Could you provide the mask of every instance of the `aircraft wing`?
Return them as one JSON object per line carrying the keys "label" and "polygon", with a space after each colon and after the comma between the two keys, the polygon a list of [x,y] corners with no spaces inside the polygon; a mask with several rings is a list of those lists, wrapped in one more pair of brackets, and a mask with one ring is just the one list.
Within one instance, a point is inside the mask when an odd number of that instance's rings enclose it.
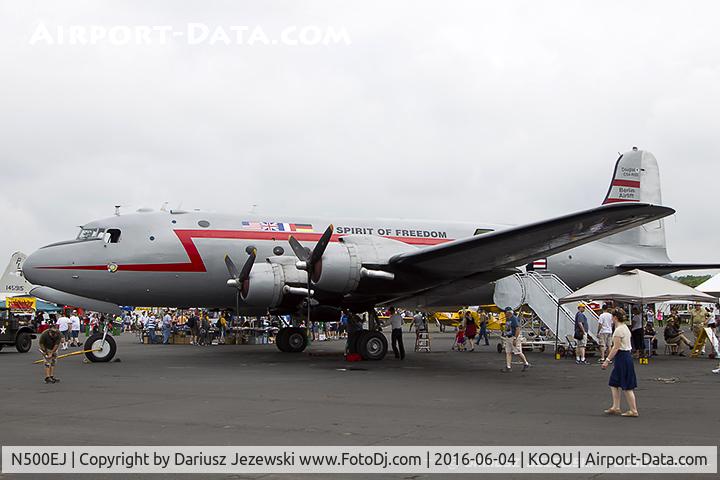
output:
{"label": "aircraft wing", "polygon": [[651,273],[662,276],[679,271],[688,270],[709,270],[720,269],[720,264],[716,263],[712,264],[686,263],[681,263],[669,262],[667,263],[630,263],[618,265],[617,268],[622,271],[627,271],[635,269],[639,269]]}
{"label": "aircraft wing", "polygon": [[527,263],[538,258],[546,257],[673,214],[675,210],[666,207],[640,203],[615,203],[552,219],[458,240],[414,251],[397,254],[390,259],[390,265],[396,269],[416,273],[440,276],[447,279],[460,278],[480,272],[509,268]]}

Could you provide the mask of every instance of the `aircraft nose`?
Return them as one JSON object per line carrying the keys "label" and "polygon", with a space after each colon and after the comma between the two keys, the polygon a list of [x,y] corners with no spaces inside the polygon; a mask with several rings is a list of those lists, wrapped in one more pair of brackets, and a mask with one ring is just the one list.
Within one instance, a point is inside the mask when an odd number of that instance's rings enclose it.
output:
{"label": "aircraft nose", "polygon": [[43,280],[43,268],[38,268],[47,264],[47,253],[40,249],[29,255],[25,260],[22,266],[22,271],[25,278],[31,283],[35,285],[44,285]]}

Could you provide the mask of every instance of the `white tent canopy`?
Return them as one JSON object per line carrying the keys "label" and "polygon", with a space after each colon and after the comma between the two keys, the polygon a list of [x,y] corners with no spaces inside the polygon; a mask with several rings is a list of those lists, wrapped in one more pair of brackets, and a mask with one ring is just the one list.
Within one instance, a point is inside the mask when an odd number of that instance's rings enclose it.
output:
{"label": "white tent canopy", "polygon": [[706,303],[717,303],[717,298],[672,280],[666,279],[640,270],[634,269],[593,283],[559,300],[560,303],[566,303],[587,300],[611,300],[634,304],[645,304],[663,302],[675,300],[683,300]]}
{"label": "white tent canopy", "polygon": [[716,296],[720,295],[720,274],[717,274],[701,284],[696,287],[696,289],[702,292],[710,294]]}

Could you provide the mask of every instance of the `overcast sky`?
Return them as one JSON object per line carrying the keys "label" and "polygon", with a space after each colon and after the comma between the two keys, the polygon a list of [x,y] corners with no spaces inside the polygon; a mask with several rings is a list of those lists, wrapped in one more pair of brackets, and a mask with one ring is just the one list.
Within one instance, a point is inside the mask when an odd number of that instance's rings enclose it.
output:
{"label": "overcast sky", "polygon": [[[678,210],[667,222],[669,251],[675,261],[720,261],[716,190],[720,173],[720,6],[717,2],[385,1],[135,1],[1,1],[0,6],[0,209],[0,269],[15,249],[28,253],[45,244],[75,236],[77,224],[112,215],[115,203],[127,210],[168,205],[228,212],[246,212],[256,203],[259,212],[347,217],[406,217],[521,223],[597,206],[605,195],[617,154],[636,145],[654,153],[660,165],[665,204]],[[260,27],[271,38],[290,25],[344,28],[350,41],[327,45],[191,45],[185,40],[140,44],[52,45],[29,42],[41,23],[51,29],[61,26],[169,25],[181,31],[189,24]]]}

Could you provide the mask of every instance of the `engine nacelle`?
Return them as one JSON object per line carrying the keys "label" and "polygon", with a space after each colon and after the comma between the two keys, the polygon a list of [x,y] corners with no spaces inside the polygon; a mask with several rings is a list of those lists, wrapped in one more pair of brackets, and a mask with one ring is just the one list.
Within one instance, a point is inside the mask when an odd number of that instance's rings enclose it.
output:
{"label": "engine nacelle", "polygon": [[393,274],[385,271],[367,269],[362,265],[386,265],[391,257],[397,254],[413,250],[417,248],[402,242],[377,236],[361,235],[349,235],[340,237],[338,244],[330,244],[324,253],[321,262],[315,267],[312,280],[319,289],[330,292],[343,294],[354,291],[358,286],[361,279],[366,277],[386,279],[390,280],[394,278]]}
{"label": "engine nacelle", "polygon": [[[254,265],[248,279],[242,286],[241,297],[246,304],[254,306],[265,306],[272,308],[279,306],[282,302],[283,298],[288,292],[290,285],[307,285],[307,273],[295,268],[295,261],[290,257],[269,257],[266,263],[259,263]],[[294,293],[303,287],[291,287]]]}

